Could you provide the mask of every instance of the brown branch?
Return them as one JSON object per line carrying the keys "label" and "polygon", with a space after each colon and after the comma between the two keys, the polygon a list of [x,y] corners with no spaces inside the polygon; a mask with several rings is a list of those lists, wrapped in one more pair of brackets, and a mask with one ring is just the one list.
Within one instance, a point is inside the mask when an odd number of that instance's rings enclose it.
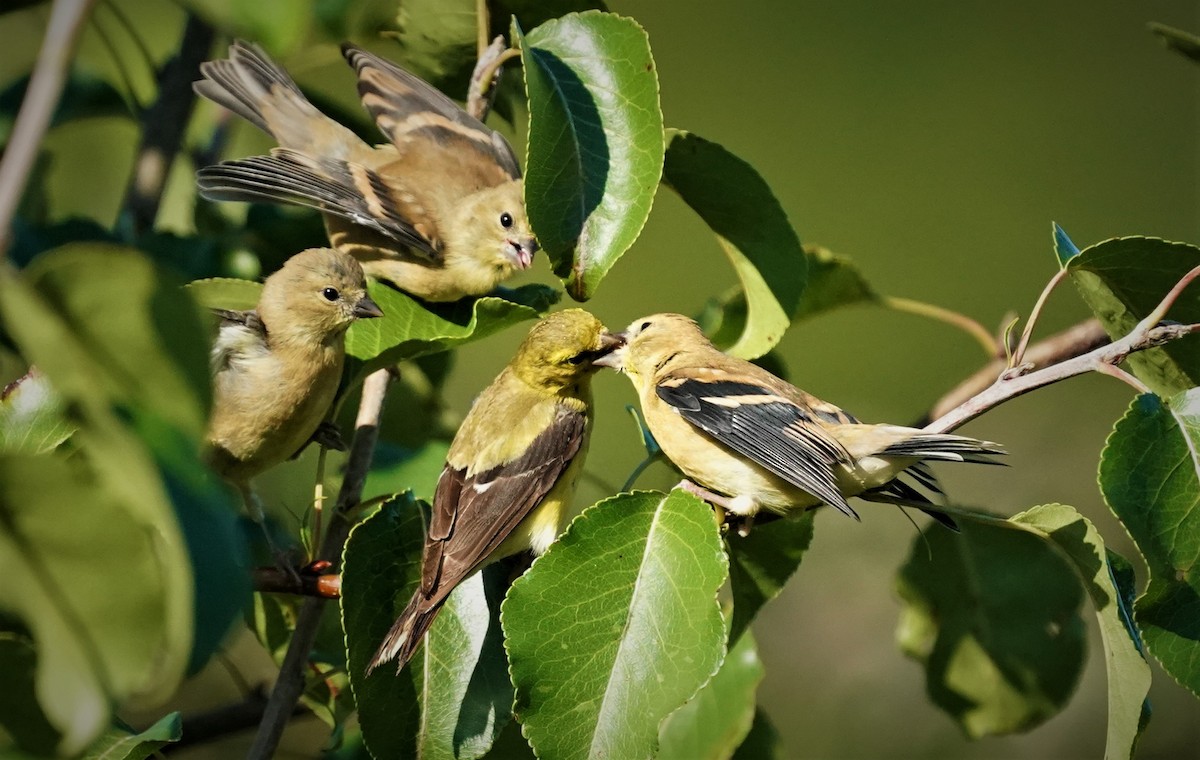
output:
{"label": "brown branch", "polygon": [[54,0],[45,36],[0,166],[0,257],[8,251],[13,219],[37,156],[40,143],[51,122],[66,79],[76,44],[95,0]]}
{"label": "brown branch", "polygon": [[[319,550],[317,561],[329,562],[328,568],[336,573],[345,542],[353,525],[352,513],[356,511],[373,457],[384,400],[393,377],[391,369],[381,369],[367,376],[363,383],[362,395],[345,473],[325,538]],[[264,711],[258,732],[247,756],[253,760],[265,760],[273,756],[288,720],[292,717],[304,687],[308,658],[314,644],[325,599],[318,597],[308,597],[302,606],[276,682]]]}
{"label": "brown branch", "polygon": [[209,55],[215,36],[215,29],[195,15],[189,13],[177,54],[165,64],[159,73],[157,100],[141,115],[142,137],[136,156],[133,174],[123,202],[134,231],[140,233],[153,227],[171,166],[180,148],[195,102],[192,84],[199,76],[199,66]]}
{"label": "brown branch", "polygon": [[494,102],[496,87],[503,72],[503,63],[519,53],[508,49],[503,36],[497,36],[481,53],[470,80],[466,108],[468,113],[481,121],[485,120]]}
{"label": "brown branch", "polygon": [[252,572],[254,591],[265,593],[278,593],[317,597],[325,599],[336,599],[340,597],[341,585],[341,576],[337,573],[312,573],[302,569],[295,575],[277,567],[258,567]]}
{"label": "brown branch", "polygon": [[[1097,320],[1089,319],[1032,345],[1025,352],[1025,363],[1036,370],[1082,355],[1108,343],[1109,339],[1103,328]],[[1007,359],[999,358],[985,365],[937,401],[925,417],[916,426],[920,427],[946,414],[972,397],[990,387],[1007,367]]]}

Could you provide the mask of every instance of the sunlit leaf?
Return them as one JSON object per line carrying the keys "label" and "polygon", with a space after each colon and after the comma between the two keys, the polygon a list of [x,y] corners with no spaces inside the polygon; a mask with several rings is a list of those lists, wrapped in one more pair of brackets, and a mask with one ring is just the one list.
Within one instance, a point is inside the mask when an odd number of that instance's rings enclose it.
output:
{"label": "sunlit leaf", "polygon": [[182,736],[182,721],[179,712],[171,712],[140,733],[118,727],[109,728],[82,756],[83,760],[145,760],[169,744],[179,741]]}
{"label": "sunlit leaf", "polygon": [[711,508],[686,492],[673,491],[669,496],[649,491],[623,495],[595,504],[574,521],[566,533],[511,588],[501,612],[516,693],[515,712],[539,757],[567,758],[602,757],[649,757],[655,753],[660,721],[690,698],[715,672],[723,659],[726,628],[715,595],[725,578],[727,566]]}
{"label": "sunlit leaf", "polygon": [[47,378],[35,368],[0,391],[0,453],[40,454],[50,451],[69,438],[75,427],[66,419],[62,400],[54,390]]}
{"label": "sunlit leaf", "polygon": [[648,216],[662,171],[664,148],[657,75],[645,31],[633,20],[595,10],[547,21],[524,36],[514,24],[513,41],[520,44],[530,115],[524,192],[530,221],[558,276],[576,301],[590,299],[608,271],[637,238]]}
{"label": "sunlit leaf", "polygon": [[1200,569],[1194,561],[1200,549],[1200,426],[1200,389],[1192,389],[1165,404],[1154,395],[1144,394],[1135,399],[1125,416],[1117,423],[1101,456],[1100,485],[1107,503],[1131,535],[1148,566],[1150,576],[1144,593],[1136,600],[1135,615],[1147,647],[1170,675],[1195,694],[1200,695]]}
{"label": "sunlit leaf", "polygon": [[254,309],[261,295],[263,285],[261,283],[235,278],[208,278],[189,282],[185,289],[191,293],[198,303],[208,308],[216,308],[232,310],[247,310]]}

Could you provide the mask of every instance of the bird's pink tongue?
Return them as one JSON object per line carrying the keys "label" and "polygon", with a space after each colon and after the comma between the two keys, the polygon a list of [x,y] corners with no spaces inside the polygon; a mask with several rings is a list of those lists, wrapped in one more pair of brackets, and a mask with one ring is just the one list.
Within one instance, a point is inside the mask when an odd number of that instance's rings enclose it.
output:
{"label": "bird's pink tongue", "polygon": [[523,248],[517,252],[516,257],[518,265],[521,269],[527,269],[531,266],[533,254],[529,251]]}

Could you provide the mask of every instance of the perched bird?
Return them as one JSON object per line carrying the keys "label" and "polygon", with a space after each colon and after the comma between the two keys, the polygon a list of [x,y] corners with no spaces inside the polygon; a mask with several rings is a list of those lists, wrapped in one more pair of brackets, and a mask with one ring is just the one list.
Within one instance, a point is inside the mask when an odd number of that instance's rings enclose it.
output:
{"label": "perched bird", "polygon": [[342,375],[345,330],[357,319],[383,316],[378,306],[367,296],[365,276],[356,259],[330,248],[313,248],[294,255],[266,279],[256,309],[249,311],[214,310],[222,320],[211,356],[214,396],[208,432],[208,460],[215,471],[239,489],[254,518],[262,523],[262,509],[250,487],[251,478],[297,454],[316,435],[323,434],[322,423],[329,411]]}
{"label": "perched bird", "polygon": [[332,246],[356,257],[368,275],[391,281],[396,286],[427,301],[448,301],[489,292],[516,271],[528,268],[538,247],[526,215],[520,169],[514,153],[506,140],[421,79],[366,51],[348,44],[342,46],[347,61],[357,70],[360,100],[391,144],[372,146],[310,104],[290,76],[256,45],[238,41],[231,46],[228,59],[206,62],[200,67],[204,78],[194,84],[196,93],[227,108],[273,136],[280,146],[269,155],[230,161],[201,169],[197,176],[201,195],[212,200],[257,201],[301,205],[322,210]]}
{"label": "perched bird", "polygon": [[509,364],[474,403],[454,438],[434,495],[431,521],[424,547],[420,585],[371,660],[367,672],[395,658],[400,670],[411,657],[449,595],[461,582],[490,561],[530,549],[537,555],[546,550],[574,514],[571,503],[588,445],[592,412],[590,384],[596,361],[620,344],[593,315],[577,309],[552,313],[533,327]]}
{"label": "perched bird", "polygon": [[922,462],[938,460],[996,463],[989,456],[1005,453],[995,444],[955,435],[927,433],[913,428],[884,424],[863,424],[841,409],[800,390],[754,364],[727,355],[714,347],[695,322],[679,314],[657,314],[637,320],[621,335],[626,345],[596,363],[625,371],[636,388],[647,425],[666,456],[689,478],[681,486],[736,515],[750,517],[762,509],[778,512],[827,504],[850,516],[859,517],[846,501],[851,496],[920,508],[952,528],[950,518],[925,508],[933,505],[921,492],[896,478],[904,473],[926,488],[937,491],[936,481]]}

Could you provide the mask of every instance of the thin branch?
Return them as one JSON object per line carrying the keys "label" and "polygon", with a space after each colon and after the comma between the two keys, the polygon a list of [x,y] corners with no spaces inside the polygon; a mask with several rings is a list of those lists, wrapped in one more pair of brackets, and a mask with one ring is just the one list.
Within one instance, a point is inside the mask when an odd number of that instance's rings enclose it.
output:
{"label": "thin branch", "polygon": [[503,36],[497,36],[481,55],[474,69],[469,85],[466,109],[470,114],[481,121],[485,120],[492,106],[495,96],[497,84],[503,72],[503,64],[509,60],[520,55],[520,51],[507,48]]}
{"label": "thin branch", "polygon": [[[359,502],[374,453],[385,396],[393,378],[391,369],[380,369],[368,376],[364,381],[354,435],[341,488],[316,560],[329,562],[331,571],[336,573],[343,547],[353,524],[352,513]],[[308,597],[302,606],[276,682],[264,711],[261,723],[247,757],[253,760],[265,760],[273,756],[288,720],[295,712],[296,704],[303,691],[308,658],[314,644],[325,600],[318,597]]]}
{"label": "thin branch", "polygon": [[168,61],[159,73],[157,99],[143,113],[141,119],[142,139],[136,155],[133,175],[124,200],[124,206],[135,233],[140,233],[153,227],[171,166],[179,149],[195,103],[192,82],[199,78],[199,66],[209,55],[215,36],[215,29],[196,16],[189,13],[177,55]]}
{"label": "thin branch", "polygon": [[65,82],[76,45],[94,0],[54,0],[45,37],[0,165],[0,257],[7,252],[13,219],[38,153],[38,148],[51,121]]}
{"label": "thin branch", "polygon": [[884,296],[882,300],[883,305],[894,310],[915,314],[934,319],[961,329],[975,339],[988,356],[996,356],[1003,352],[1001,347],[988,329],[973,318],[946,308],[912,299],[890,296]]}
{"label": "thin branch", "polygon": [[253,584],[255,592],[278,593],[317,597],[324,599],[335,599],[340,597],[341,589],[341,576],[337,573],[308,573],[303,570],[294,575],[276,567],[259,567],[253,571]]}
{"label": "thin branch", "polygon": [[1051,279],[1043,290],[1030,314],[1018,345],[1013,354],[1009,363],[1010,367],[1021,364],[1035,326],[1049,296],[1067,275],[1068,269],[1061,268]]}

